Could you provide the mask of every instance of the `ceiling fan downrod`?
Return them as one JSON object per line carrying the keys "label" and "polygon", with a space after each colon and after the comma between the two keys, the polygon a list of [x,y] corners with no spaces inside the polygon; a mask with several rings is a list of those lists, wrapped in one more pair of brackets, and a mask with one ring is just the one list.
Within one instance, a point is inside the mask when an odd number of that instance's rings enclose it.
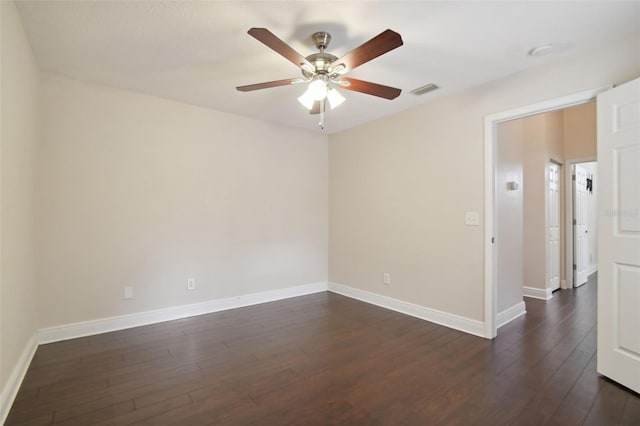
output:
{"label": "ceiling fan downrod", "polygon": [[312,38],[317,48],[322,54],[324,51],[328,46],[331,41],[332,37],[331,36],[328,32],[324,32],[320,31],[322,32],[315,32],[312,36]]}

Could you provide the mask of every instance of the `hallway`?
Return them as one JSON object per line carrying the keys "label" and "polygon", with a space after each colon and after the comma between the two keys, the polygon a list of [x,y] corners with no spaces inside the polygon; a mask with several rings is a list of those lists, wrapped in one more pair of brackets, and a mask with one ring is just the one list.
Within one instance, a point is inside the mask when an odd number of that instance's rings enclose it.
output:
{"label": "hallway", "polygon": [[578,289],[557,291],[549,302],[525,297],[527,314],[500,329],[495,343],[499,356],[515,358],[514,363],[497,375],[510,381],[519,380],[531,393],[531,399],[525,396],[530,392],[522,388],[523,395],[505,396],[514,400],[504,414],[515,424],[587,425],[640,424],[640,397],[602,377],[596,371],[596,321],[597,273],[590,275],[587,283]]}

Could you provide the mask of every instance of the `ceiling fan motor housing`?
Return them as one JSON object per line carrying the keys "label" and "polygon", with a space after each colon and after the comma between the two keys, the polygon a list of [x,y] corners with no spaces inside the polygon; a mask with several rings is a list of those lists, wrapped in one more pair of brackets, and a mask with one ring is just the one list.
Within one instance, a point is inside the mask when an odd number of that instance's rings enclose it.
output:
{"label": "ceiling fan motor housing", "polygon": [[327,53],[321,52],[319,53],[315,53],[310,55],[305,58],[308,62],[312,64],[315,69],[314,73],[309,72],[309,71],[302,68],[302,72],[305,77],[309,78],[316,74],[328,74],[330,69],[331,64],[338,59],[336,56]]}
{"label": "ceiling fan motor housing", "polygon": [[312,35],[312,38],[319,52],[310,55],[305,58],[313,67],[313,71],[308,67],[301,66],[302,75],[306,78],[311,78],[315,75],[329,74],[331,64],[338,59],[337,57],[328,53],[325,53],[325,50],[328,46],[331,40],[331,35],[326,32],[317,32]]}

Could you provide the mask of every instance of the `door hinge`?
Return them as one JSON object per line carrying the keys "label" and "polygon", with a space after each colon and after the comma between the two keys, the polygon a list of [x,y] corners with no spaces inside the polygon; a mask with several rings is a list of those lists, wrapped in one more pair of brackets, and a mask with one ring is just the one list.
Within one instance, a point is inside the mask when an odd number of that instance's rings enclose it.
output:
{"label": "door hinge", "polygon": [[491,239],[491,243],[494,244],[495,243],[495,239],[493,236]]}
{"label": "door hinge", "polygon": [[576,225],[577,223],[576,219],[573,219],[573,225]]}
{"label": "door hinge", "polygon": [[574,173],[572,176],[572,180],[575,181],[576,180],[576,176]]}
{"label": "door hinge", "polygon": [[573,264],[573,270],[576,270],[577,269],[577,265],[575,264]]}

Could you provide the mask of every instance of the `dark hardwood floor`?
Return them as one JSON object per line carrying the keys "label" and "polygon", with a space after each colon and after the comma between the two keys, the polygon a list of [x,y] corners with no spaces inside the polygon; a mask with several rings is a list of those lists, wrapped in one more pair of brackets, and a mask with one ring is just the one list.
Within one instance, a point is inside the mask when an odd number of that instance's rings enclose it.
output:
{"label": "dark hardwood floor", "polygon": [[169,424],[184,425],[491,425],[503,424],[528,425],[640,425],[640,397],[596,374],[596,284],[593,280],[577,290],[557,292],[550,302],[526,299],[528,314],[501,328],[497,339],[490,341],[330,293],[324,293],[41,346],[37,352],[9,416],[6,425],[121,425],[130,424],[153,425]]}

